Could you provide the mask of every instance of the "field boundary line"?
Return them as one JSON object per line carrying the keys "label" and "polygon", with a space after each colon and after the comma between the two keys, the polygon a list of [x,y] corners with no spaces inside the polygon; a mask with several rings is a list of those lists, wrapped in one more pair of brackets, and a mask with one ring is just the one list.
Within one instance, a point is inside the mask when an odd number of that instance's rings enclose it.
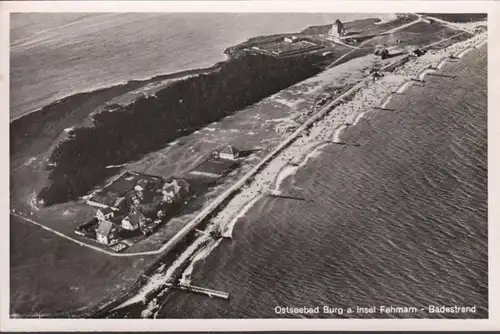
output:
{"label": "field boundary line", "polygon": [[83,247],[86,247],[94,250],[108,255],[122,257],[131,255],[126,253],[119,253],[111,252],[101,248],[78,240],[67,235],[63,233],[48,227],[31,219],[16,213],[11,212],[10,214],[21,219],[22,220],[30,223],[42,228],[43,229],[53,233],[65,239],[75,243]]}

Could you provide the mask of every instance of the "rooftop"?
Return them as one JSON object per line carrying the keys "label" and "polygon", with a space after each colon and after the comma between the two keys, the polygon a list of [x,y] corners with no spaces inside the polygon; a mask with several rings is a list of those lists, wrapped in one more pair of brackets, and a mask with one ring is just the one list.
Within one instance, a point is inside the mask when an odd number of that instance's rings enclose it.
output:
{"label": "rooftop", "polygon": [[239,153],[237,152],[239,151],[230,145],[228,145],[223,149],[222,149],[220,153],[231,154],[235,155],[235,154]]}

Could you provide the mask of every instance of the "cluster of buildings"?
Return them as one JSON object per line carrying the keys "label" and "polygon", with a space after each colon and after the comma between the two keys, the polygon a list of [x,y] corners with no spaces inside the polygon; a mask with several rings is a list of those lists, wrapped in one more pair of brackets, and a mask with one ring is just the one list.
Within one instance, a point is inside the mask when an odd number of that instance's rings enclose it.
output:
{"label": "cluster of buildings", "polygon": [[189,193],[189,185],[186,180],[179,178],[172,178],[168,181],[159,177],[131,172],[126,172],[100,192],[87,200],[88,204],[97,208],[96,214],[97,226],[95,233],[96,240],[100,243],[110,245],[125,236],[131,236],[150,233],[161,223],[168,214],[177,210]]}
{"label": "cluster of buildings", "polygon": [[[89,223],[78,228],[74,233],[94,238],[97,242],[114,247],[122,241],[128,243],[125,239],[133,238],[137,236],[151,234],[154,229],[180,209],[184,204],[191,191],[189,182],[185,179],[177,177],[172,177],[166,180],[161,177],[134,172],[126,171],[99,191],[86,198],[86,203],[96,208],[94,223]],[[227,145],[212,152],[212,158],[201,166],[199,168],[198,174],[205,177],[210,176],[222,176],[235,165],[240,153],[236,148]]]}
{"label": "cluster of buildings", "polygon": [[279,37],[272,40],[267,40],[252,46],[251,49],[254,51],[265,54],[277,57],[292,56],[325,48],[321,45],[316,42],[305,36],[301,36],[291,35],[292,36]]}

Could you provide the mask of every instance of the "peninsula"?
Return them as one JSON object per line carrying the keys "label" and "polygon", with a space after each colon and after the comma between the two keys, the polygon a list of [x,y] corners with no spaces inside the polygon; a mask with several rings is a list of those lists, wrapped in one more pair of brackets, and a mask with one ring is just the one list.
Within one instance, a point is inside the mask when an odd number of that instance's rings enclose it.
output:
{"label": "peninsula", "polygon": [[[358,122],[364,113],[374,108],[386,108],[389,94],[420,79],[421,71],[438,69],[442,61],[453,55],[460,58],[461,52],[486,41],[486,24],[483,17],[471,23],[453,23],[450,15],[445,20],[418,14],[398,14],[394,20],[385,23],[373,18],[343,23],[344,33],[339,36],[332,25],[311,27],[299,33],[257,37],[226,50],[227,60],[210,68],[157,77],[69,97],[11,123],[11,219],[12,247],[19,250],[12,254],[11,313],[22,317],[45,316],[92,316],[98,309],[102,317],[128,299],[148,302],[138,297],[149,295],[177,277],[189,282],[189,259],[204,247],[214,247],[225,237],[230,237],[233,224],[259,197],[279,190],[279,183],[294,169],[307,162],[307,156],[321,145],[337,143],[340,131]],[[146,204],[147,191],[156,192],[163,211],[173,202],[184,203],[165,219],[159,217],[157,205],[152,211],[162,223],[147,237],[123,238],[125,246],[112,249],[109,244],[75,231],[98,215],[105,222],[110,216],[107,208],[130,212]],[[57,248],[58,266],[49,272],[41,273],[30,265],[48,245]],[[162,178],[156,189],[147,182],[140,186],[138,179]],[[122,207],[115,203],[120,197],[130,204]],[[130,226],[130,221],[121,216],[118,224]],[[373,53],[380,48],[386,51],[381,56]],[[176,179],[182,186],[168,186]],[[36,291],[29,291],[27,286],[37,286]],[[48,243],[44,246],[37,240],[42,238]],[[56,288],[59,294],[57,299],[52,297]],[[180,188],[187,190],[181,196]]]}

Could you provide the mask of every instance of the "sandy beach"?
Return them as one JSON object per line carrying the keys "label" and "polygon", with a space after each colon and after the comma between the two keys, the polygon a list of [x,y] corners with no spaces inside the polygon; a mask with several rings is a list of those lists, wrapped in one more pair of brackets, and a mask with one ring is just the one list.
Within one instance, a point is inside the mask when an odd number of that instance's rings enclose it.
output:
{"label": "sandy beach", "polygon": [[[467,40],[459,42],[440,50],[431,50],[422,56],[413,58],[392,72],[384,72],[384,76],[373,82],[370,76],[364,79],[362,87],[353,94],[353,98],[346,102],[333,108],[301,134],[279,153],[253,177],[252,181],[243,186],[240,190],[211,221],[204,234],[200,235],[179,257],[166,272],[156,274],[143,286],[138,294],[120,305],[116,309],[139,302],[148,303],[142,317],[156,317],[157,313],[161,306],[156,298],[147,301],[147,296],[153,291],[158,291],[165,287],[165,283],[170,281],[181,266],[188,261],[189,265],[182,273],[182,281],[189,283],[196,262],[205,258],[220,244],[221,239],[214,240],[209,231],[219,230],[224,237],[231,237],[235,224],[264,196],[269,193],[276,194],[280,192],[281,184],[288,178],[293,175],[310,160],[320,155],[323,148],[341,142],[342,133],[347,127],[356,125],[361,119],[375,108],[384,108],[389,102],[393,94],[402,93],[418,80],[424,80],[425,74],[434,71],[438,71],[451,57],[460,58],[475,47],[481,47],[486,43],[487,33],[482,32]],[[486,25],[485,21],[465,24],[456,24],[458,29],[473,31],[477,26]],[[373,62],[369,55],[367,62]],[[169,290],[165,289],[159,297]],[[349,146],[355,143],[344,143]],[[333,67],[331,71],[337,70]]]}
{"label": "sandy beach", "polygon": [[[381,78],[375,82],[367,81],[365,87],[356,92],[352,100],[335,108],[321,120],[316,122],[309,130],[279,154],[255,177],[254,181],[233,198],[228,204],[213,220],[214,224],[222,227],[224,236],[230,237],[234,226],[239,217],[243,216],[245,212],[251,208],[251,204],[256,203],[260,197],[270,190],[278,191],[280,183],[287,177],[293,175],[298,168],[306,163],[308,159],[316,155],[323,145],[339,141],[342,130],[349,126],[354,126],[367,113],[374,107],[384,107],[388,103],[393,92],[401,93],[413,83],[410,79],[420,79],[419,75],[428,69],[443,66],[444,62],[451,56],[459,58],[472,48],[482,46],[486,38],[486,33],[481,33],[468,40],[454,44],[444,49],[437,51],[430,51],[420,57],[411,60],[391,73],[387,73]],[[465,29],[472,30],[477,26],[486,24],[483,22],[471,24],[456,24]],[[293,164],[299,167],[286,168]]]}

